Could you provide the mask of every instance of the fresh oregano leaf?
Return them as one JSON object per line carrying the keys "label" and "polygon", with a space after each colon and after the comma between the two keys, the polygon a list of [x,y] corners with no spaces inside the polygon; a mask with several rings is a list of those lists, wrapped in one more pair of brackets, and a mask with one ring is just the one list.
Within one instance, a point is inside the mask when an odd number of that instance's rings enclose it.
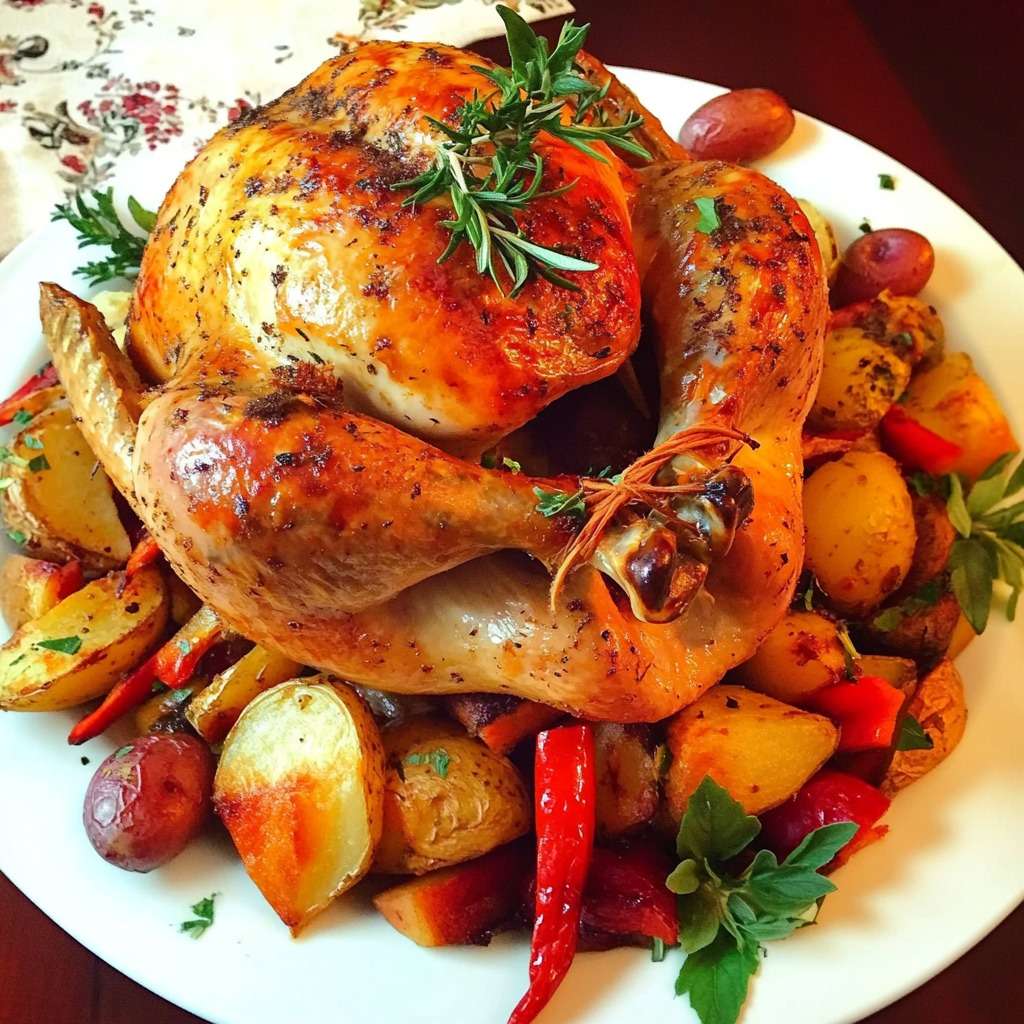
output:
{"label": "fresh oregano leaf", "polygon": [[703,1024],[735,1024],[747,995],[750,979],[757,971],[759,964],[758,948],[755,943],[738,944],[727,932],[721,930],[713,943],[687,956],[677,978],[675,988],[677,995],[687,994],[691,1005]]}

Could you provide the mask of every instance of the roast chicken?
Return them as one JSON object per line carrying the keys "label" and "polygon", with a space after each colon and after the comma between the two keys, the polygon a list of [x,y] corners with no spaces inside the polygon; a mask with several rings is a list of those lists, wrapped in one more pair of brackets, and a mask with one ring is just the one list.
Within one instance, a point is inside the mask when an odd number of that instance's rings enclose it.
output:
{"label": "roast chicken", "polygon": [[[283,96],[220,131],[181,174],[160,208],[132,300],[126,356],[116,348],[94,308],[53,285],[43,286],[42,311],[55,362],[89,441],[174,568],[229,627],[296,660],[382,690],[416,693],[497,692],[541,701],[584,717],[656,721],[690,702],[751,653],[786,610],[802,560],[800,433],[820,368],[826,308],[824,275],[812,230],[784,190],[753,170],[691,161],[649,115],[644,138],[655,160],[631,168],[607,150],[603,162],[544,136],[545,188],[573,187],[530,203],[520,220],[527,238],[597,264],[594,271],[569,273],[574,291],[536,276],[514,297],[480,274],[467,246],[441,264],[451,207],[441,198],[410,206],[400,185],[430,166],[444,137],[425,117],[449,123],[473,92],[488,93],[478,56],[440,45],[371,42],[328,62]],[[553,592],[551,582],[581,528],[578,516],[541,514],[537,493],[610,491],[620,484],[481,466],[481,454],[535,419],[546,406],[625,367],[642,335],[657,360],[661,407],[654,450],[667,452],[642,490],[633,490]],[[713,199],[718,227],[698,231],[698,197]],[[615,82],[608,103],[622,110],[643,108]]]}

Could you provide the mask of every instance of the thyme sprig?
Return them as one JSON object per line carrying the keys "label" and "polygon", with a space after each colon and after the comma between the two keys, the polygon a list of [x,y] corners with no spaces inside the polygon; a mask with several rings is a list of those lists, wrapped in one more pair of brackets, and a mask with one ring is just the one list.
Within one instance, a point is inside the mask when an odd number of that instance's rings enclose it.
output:
{"label": "thyme sprig", "polygon": [[440,223],[452,234],[437,262],[443,263],[466,242],[475,251],[477,272],[488,275],[501,291],[500,267],[511,282],[510,295],[516,295],[534,272],[564,288],[578,289],[562,272],[594,271],[598,265],[527,239],[516,217],[531,201],[564,193],[576,185],[574,181],[557,188],[543,190],[544,159],[533,147],[541,133],[546,132],[603,163],[607,160],[591,143],[602,142],[649,160],[650,156],[631,135],[644,121],[634,113],[618,124],[609,123],[599,108],[611,82],[599,87],[582,76],[575,62],[590,27],[565,22],[554,50],[511,9],[500,5],[496,8],[505,23],[511,68],[474,68],[497,87],[485,97],[476,93],[457,110],[455,126],[427,117],[428,121],[446,137],[431,168],[416,177],[394,184],[392,188],[413,190],[403,205],[415,205],[447,194],[455,216]]}

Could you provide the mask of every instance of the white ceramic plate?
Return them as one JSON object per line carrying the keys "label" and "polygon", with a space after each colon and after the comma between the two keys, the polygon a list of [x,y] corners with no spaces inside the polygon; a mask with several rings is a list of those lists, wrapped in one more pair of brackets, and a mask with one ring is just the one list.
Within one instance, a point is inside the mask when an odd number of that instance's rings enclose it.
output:
{"label": "white ceramic plate", "polygon": [[[104,737],[76,750],[64,739],[75,713],[0,716],[0,867],[41,909],[97,955],[150,989],[217,1024],[265,1024],[298,1021],[501,1024],[526,987],[526,940],[502,936],[489,949],[422,950],[396,934],[359,895],[342,899],[294,941],[248,881],[226,838],[209,838],[154,875],[133,875],[108,867],[91,851],[80,822],[82,795],[95,764],[123,738]],[[841,891],[827,900],[819,925],[771,948],[748,1004],[743,1024],[838,1024],[859,1019],[926,981],[985,935],[1024,898],[1024,757],[1024,690],[1018,677],[1024,658],[1024,631],[997,620],[961,659],[971,716],[965,739],[949,761],[897,799],[887,818],[891,835],[860,853],[837,876]],[[795,134],[763,168],[793,193],[813,199],[848,244],[865,215],[875,227],[906,226],[927,234],[937,250],[936,272],[924,296],[940,309],[951,348],[968,350],[1009,411],[1018,436],[1024,437],[1024,400],[1010,388],[1024,377],[1024,352],[1020,345],[1024,274],[981,227],[927,182],[883,154],[828,125],[799,116]],[[686,1020],[689,1010],[671,994],[677,958],[655,965],[641,949],[581,955],[542,1020],[612,1024],[636,1018]],[[34,304],[40,278],[79,288],[71,272],[79,261],[69,229],[53,224],[22,244],[0,267],[0,305],[4,324],[0,395],[8,392],[44,360]],[[622,75],[673,133],[691,110],[721,90],[713,85],[630,69]],[[125,185],[154,206],[177,170],[167,162],[126,175]],[[217,891],[216,925],[198,942],[177,932],[191,902]],[[896,191],[879,189],[879,172],[895,175]]]}

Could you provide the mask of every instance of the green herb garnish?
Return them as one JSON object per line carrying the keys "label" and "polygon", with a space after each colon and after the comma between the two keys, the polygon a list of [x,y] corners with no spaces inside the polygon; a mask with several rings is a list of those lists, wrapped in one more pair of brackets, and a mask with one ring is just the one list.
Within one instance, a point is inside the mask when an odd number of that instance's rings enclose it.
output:
{"label": "green herb garnish", "polygon": [[884,190],[895,190],[895,179],[891,174],[885,173],[878,173],[879,183],[879,187]]}
{"label": "green herb garnish", "polygon": [[586,514],[586,508],[582,488],[571,494],[560,491],[551,491],[538,487],[534,487],[533,491],[538,500],[536,510],[542,515],[549,518],[564,514],[571,515],[580,519],[584,518]]}
{"label": "green herb garnish", "polygon": [[901,723],[900,732],[895,747],[896,751],[905,751],[921,749],[932,749],[934,745],[932,738],[924,729],[915,716],[907,714]]}
{"label": "green herb garnish", "polygon": [[904,619],[936,605],[945,591],[944,585],[940,579],[935,579],[923,585],[914,593],[898,604],[883,610],[871,620],[872,627],[882,632],[888,632],[898,627]]}
{"label": "green herb garnish", "polygon": [[34,418],[34,414],[30,413],[23,408],[15,413],[12,419],[12,423],[18,426],[25,426]]}
{"label": "green herb garnish", "polygon": [[[84,196],[79,195],[67,203],[57,206],[51,217],[52,221],[65,220],[76,230],[79,249],[94,246],[108,248],[111,252],[106,258],[86,263],[75,270],[75,274],[84,277],[92,286],[119,278],[136,276],[147,239],[127,229],[120,219],[114,207],[113,189],[105,191],[91,190],[92,207]],[[137,226],[148,235],[155,225],[156,214],[142,207],[133,196],[129,196],[127,205],[132,218]]]}
{"label": "green herb garnish", "polygon": [[38,472],[50,469],[51,468],[46,456],[44,454],[32,458],[28,462],[27,468],[32,472]]}
{"label": "green herb garnish", "polygon": [[514,474],[522,472],[522,468],[521,463],[508,457],[502,457],[502,466]]}
{"label": "green herb garnish", "polygon": [[0,491],[6,490],[9,487],[15,482],[14,478],[8,477],[0,478]]}
{"label": "green herb garnish", "polygon": [[859,230],[864,234],[871,233],[873,229],[869,221],[865,218],[858,226]]}
{"label": "green herb garnish", "polygon": [[177,646],[180,652],[185,655],[189,654],[191,650],[191,642],[185,638],[177,640]]}
{"label": "green herb garnish", "polygon": [[420,765],[428,765],[439,778],[446,778],[451,760],[450,755],[442,747],[425,753],[414,753],[406,757],[404,763],[411,766]]}
{"label": "green herb garnish", "polygon": [[0,463],[8,464],[18,468],[27,468],[29,461],[13,453],[10,448],[4,446],[0,446]]}
{"label": "green herb garnish", "polygon": [[664,961],[666,956],[666,946],[664,940],[656,937],[652,939],[651,952],[651,960],[656,963]]}
{"label": "green herb garnish", "polygon": [[845,666],[845,676],[850,681],[857,679],[856,663],[860,656],[849,633],[848,625],[841,621],[836,624],[838,641],[843,649]]}
{"label": "green herb garnish", "polygon": [[[452,235],[438,262],[444,262],[465,242],[475,251],[477,272],[489,275],[500,291],[499,268],[508,276],[514,296],[534,272],[565,288],[577,287],[560,272],[596,270],[597,264],[529,241],[515,216],[534,199],[559,194],[573,188],[575,181],[543,191],[544,160],[533,146],[543,131],[606,163],[604,156],[590,144],[599,141],[648,159],[649,155],[631,136],[644,120],[632,114],[621,124],[608,124],[599,110],[609,86],[599,87],[584,79],[575,61],[590,27],[564,23],[554,51],[510,8],[500,5],[496,8],[505,25],[511,68],[474,68],[497,86],[495,91],[483,97],[476,93],[454,112],[455,126],[427,117],[427,121],[446,136],[430,169],[412,179],[394,184],[392,188],[413,190],[403,205],[422,203],[441,196],[448,196],[456,216],[441,223]],[[572,112],[567,122],[562,119],[567,108]]]}
{"label": "green herb garnish", "polygon": [[746,869],[734,876],[726,865],[755,839],[761,828],[757,818],[746,814],[726,790],[706,776],[689,801],[678,832],[677,847],[680,862],[665,883],[679,898],[679,943],[687,955],[674,986],[678,996],[686,993],[702,1024],[735,1024],[746,997],[749,981],[759,967],[763,942],[784,938],[813,921],[816,905],[837,887],[818,872],[855,836],[858,826],[851,821],[827,825],[810,832],[781,864],[770,850],[759,850]]}
{"label": "green herb garnish", "polygon": [[696,227],[696,231],[706,234],[710,234],[718,229],[722,225],[717,213],[714,199],[710,197],[698,197],[693,201],[700,215]]}
{"label": "green herb garnish", "polygon": [[191,910],[195,918],[182,923],[179,928],[180,932],[188,934],[195,939],[201,937],[214,922],[214,900],[218,894],[214,893],[192,905]]}
{"label": "green herb garnish", "polygon": [[25,447],[34,450],[42,450],[44,446],[42,441],[33,435],[25,434],[20,438]]}
{"label": "green herb garnish", "polygon": [[24,546],[28,539],[27,535],[22,531],[17,529],[11,529],[7,531],[8,537],[16,544],[20,546]]}
{"label": "green herb garnish", "polygon": [[82,641],[80,637],[76,635],[64,637],[41,640],[34,645],[38,648],[42,648],[69,655],[73,655],[79,652],[82,646]]}
{"label": "green herb garnish", "polygon": [[112,756],[115,759],[119,759],[132,752],[133,748],[131,744],[127,744],[117,749]]}
{"label": "green herb garnish", "polygon": [[1007,453],[993,462],[966,493],[959,475],[947,476],[949,488],[947,510],[951,521],[960,536],[953,543],[948,564],[952,589],[974,632],[980,634],[986,628],[991,608],[995,581],[1001,581],[1010,587],[1010,594],[1005,611],[1008,621],[1014,621],[1018,598],[1024,586],[1024,500],[1011,501],[1024,487],[1024,460],[1018,462],[1015,468],[1010,468],[1018,453]]}

